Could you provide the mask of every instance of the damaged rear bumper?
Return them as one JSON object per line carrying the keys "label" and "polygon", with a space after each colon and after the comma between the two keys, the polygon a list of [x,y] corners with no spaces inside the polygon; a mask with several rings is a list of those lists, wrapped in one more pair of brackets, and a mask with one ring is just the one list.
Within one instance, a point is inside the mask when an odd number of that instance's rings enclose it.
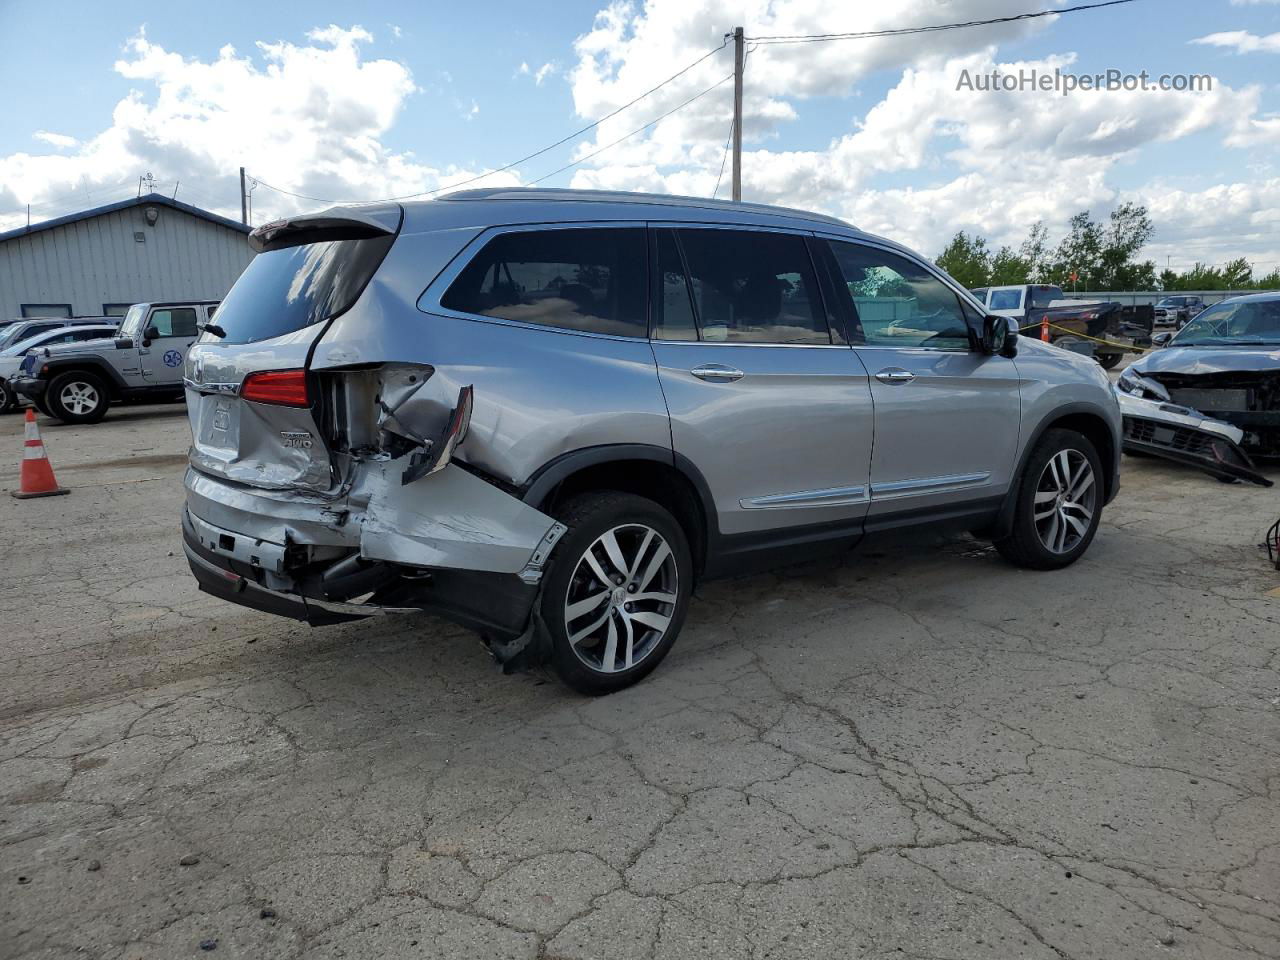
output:
{"label": "damaged rear bumper", "polygon": [[1272,481],[1258,472],[1248,455],[1241,446],[1244,431],[1230,424],[1208,418],[1188,407],[1136,397],[1117,389],[1116,393],[1123,418],[1123,447],[1125,451],[1143,453],[1196,467],[1218,478],[1244,480],[1268,487],[1272,486]]}
{"label": "damaged rear bumper", "polygon": [[427,610],[466,627],[504,637],[519,636],[527,625],[547,558],[566,527],[454,463],[405,485],[401,481],[407,458],[367,462],[345,496],[333,500],[306,493],[253,488],[213,478],[190,468],[186,475],[187,502],[183,517],[184,549],[202,590],[241,605],[319,625],[403,610]]}

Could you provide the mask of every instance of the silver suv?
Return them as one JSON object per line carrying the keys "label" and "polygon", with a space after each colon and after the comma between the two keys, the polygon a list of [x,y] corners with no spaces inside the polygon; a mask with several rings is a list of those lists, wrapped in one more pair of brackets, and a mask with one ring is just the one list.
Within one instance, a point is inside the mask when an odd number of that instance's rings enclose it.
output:
{"label": "silver suv", "polygon": [[415,204],[336,208],[263,226],[249,240],[259,252],[188,356],[185,372],[193,438],[183,521],[186,555],[203,589],[237,603],[319,624],[405,608],[430,610],[481,632],[504,664],[547,658],[569,685],[591,694],[620,689],[650,672],[674,644],[698,580],[832,554],[874,532],[917,525],[948,526],[990,538],[1012,562],[1039,570],[1065,566],[1083,555],[1118,484],[1120,416],[1107,377],[1092,360],[1012,334],[1005,318],[986,316],[968,292],[915,253],[829,217],[760,205],[645,195],[541,190],[473,190]]}

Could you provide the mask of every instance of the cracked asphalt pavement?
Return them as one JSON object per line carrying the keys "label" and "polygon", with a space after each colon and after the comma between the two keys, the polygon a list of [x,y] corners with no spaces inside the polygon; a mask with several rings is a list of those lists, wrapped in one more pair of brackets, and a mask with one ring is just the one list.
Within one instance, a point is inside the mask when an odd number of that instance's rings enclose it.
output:
{"label": "cracked asphalt pavement", "polygon": [[[66,497],[0,505],[0,636],[0,957],[9,958],[350,958],[1249,958],[1280,957],[1280,581],[1257,545],[1280,508],[1275,491],[1222,483],[1175,465],[1126,458],[1122,491],[1085,560],[1060,573],[1016,571],[974,540],[870,548],[844,561],[701,587],[673,655],[642,685],[601,700],[582,699],[539,672],[503,677],[471,634],[422,615],[311,629],[200,595],[182,557],[178,519],[187,431],[182,405],[117,408],[98,426],[41,428]],[[0,418],[0,488],[16,485],[22,419]]]}

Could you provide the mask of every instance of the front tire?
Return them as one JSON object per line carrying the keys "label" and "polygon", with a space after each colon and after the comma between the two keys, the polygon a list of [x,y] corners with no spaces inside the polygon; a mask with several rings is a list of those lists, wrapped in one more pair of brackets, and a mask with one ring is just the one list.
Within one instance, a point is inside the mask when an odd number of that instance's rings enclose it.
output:
{"label": "front tire", "polygon": [[1100,521],[1103,499],[1103,473],[1100,459],[1092,443],[1082,434],[1067,429],[1049,429],[1037,443],[1018,482],[1012,529],[1008,536],[995,542],[996,549],[1010,562],[1029,569],[1046,570],[1063,568],[1078,560],[1089,547]]}
{"label": "front tire", "polygon": [[80,371],[71,371],[55,376],[50,382],[43,397],[52,417],[71,424],[94,423],[101,421],[108,411],[110,400],[105,383],[96,375]]}
{"label": "front tire", "polygon": [[652,501],[627,493],[604,491],[579,495],[566,502],[556,515],[570,528],[555,549],[542,593],[541,614],[550,635],[552,665],[563,682],[578,692],[590,695],[608,694],[636,683],[654,669],[674,645],[684,621],[693,584],[691,556],[686,535],[670,513]]}
{"label": "front tire", "polygon": [[18,404],[17,398],[12,388],[6,383],[4,379],[0,379],[0,414],[8,413],[17,408]]}

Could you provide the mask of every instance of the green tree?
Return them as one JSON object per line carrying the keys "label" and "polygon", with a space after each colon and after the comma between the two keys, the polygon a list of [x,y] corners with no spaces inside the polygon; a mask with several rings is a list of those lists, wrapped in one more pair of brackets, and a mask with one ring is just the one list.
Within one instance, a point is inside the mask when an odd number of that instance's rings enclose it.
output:
{"label": "green tree", "polygon": [[1278,267],[1265,276],[1254,280],[1252,285],[1255,289],[1264,290],[1280,290],[1280,267]]}
{"label": "green tree", "polygon": [[971,236],[961,229],[953,238],[941,254],[937,256],[936,263],[960,284],[967,288],[972,288],[987,285],[991,264],[986,239],[976,235]]}
{"label": "green tree", "polygon": [[1149,261],[1140,263],[1135,261],[1135,256],[1150,239],[1155,230],[1145,206],[1126,201],[1111,212],[1107,227],[1101,237],[1101,246],[1097,254],[1096,278],[1089,281],[1101,289],[1120,290],[1153,286],[1155,278],[1155,264]]}
{"label": "green tree", "polygon": [[[1098,284],[1102,273],[1100,262],[1104,239],[1103,229],[1100,224],[1090,219],[1088,210],[1075,214],[1070,221],[1068,235],[1059,242],[1050,271],[1051,281],[1067,288],[1082,286],[1087,289],[1090,284]],[[1078,281],[1072,282],[1072,274],[1078,275]]]}
{"label": "green tree", "polygon": [[1246,258],[1241,257],[1227,263],[1222,270],[1223,282],[1225,289],[1246,289],[1252,286],[1252,266]]}
{"label": "green tree", "polygon": [[989,285],[1002,285],[1021,284],[1029,282],[1029,270],[1027,261],[1017,254],[1008,246],[1002,246],[991,260],[988,278]]}
{"label": "green tree", "polygon": [[1027,282],[1037,282],[1047,277],[1050,269],[1050,250],[1048,240],[1048,230],[1041,219],[1033,224],[1027,237],[1023,242],[1019,250],[1020,258],[1026,265]]}
{"label": "green tree", "polygon": [[1180,285],[1181,279],[1180,275],[1171,269],[1165,269],[1160,272],[1159,279],[1159,288],[1163,291],[1171,291],[1181,289]]}

